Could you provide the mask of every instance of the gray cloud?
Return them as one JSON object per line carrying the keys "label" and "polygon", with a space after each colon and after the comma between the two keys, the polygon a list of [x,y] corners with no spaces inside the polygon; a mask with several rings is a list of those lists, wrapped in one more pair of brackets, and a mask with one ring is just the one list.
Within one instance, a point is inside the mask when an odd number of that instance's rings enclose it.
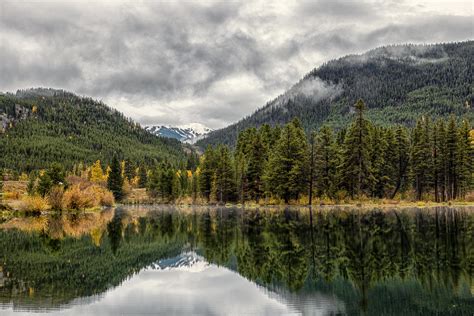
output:
{"label": "gray cloud", "polygon": [[292,86],[308,71],[325,61],[351,53],[359,53],[382,45],[411,42],[418,43],[467,40],[473,38],[472,9],[470,1],[428,3],[421,0],[408,2],[390,1],[334,1],[324,0],[292,3],[259,1],[253,2],[169,2],[95,1],[77,0],[69,3],[58,1],[2,1],[0,7],[0,91],[9,91],[36,86],[61,88],[100,99],[144,124],[180,124],[199,122],[214,128],[222,127],[248,114]]}
{"label": "gray cloud", "polygon": [[379,6],[375,3],[355,1],[339,0],[321,0],[315,1],[302,2],[299,8],[301,15],[311,17],[338,19],[352,19],[375,18],[379,13]]}

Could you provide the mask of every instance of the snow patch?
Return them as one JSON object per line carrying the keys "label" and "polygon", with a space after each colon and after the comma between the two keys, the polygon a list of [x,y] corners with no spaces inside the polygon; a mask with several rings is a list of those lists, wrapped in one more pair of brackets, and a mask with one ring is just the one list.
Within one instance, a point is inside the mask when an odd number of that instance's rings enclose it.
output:
{"label": "snow patch", "polygon": [[207,127],[200,123],[191,123],[189,124],[174,126],[159,125],[153,126],[146,126],[145,130],[155,135],[164,137],[173,138],[178,140],[182,142],[193,144],[200,139],[201,139],[210,132],[213,131],[212,129]]}

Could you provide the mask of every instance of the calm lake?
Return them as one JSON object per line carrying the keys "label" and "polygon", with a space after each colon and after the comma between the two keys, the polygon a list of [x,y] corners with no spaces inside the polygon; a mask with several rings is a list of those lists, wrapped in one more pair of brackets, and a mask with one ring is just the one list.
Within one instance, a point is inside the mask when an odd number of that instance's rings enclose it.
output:
{"label": "calm lake", "polygon": [[345,207],[301,209],[265,208],[247,210],[232,208],[179,208],[154,206],[150,207],[125,207],[90,213],[18,217],[4,214],[0,222],[0,315],[40,313],[70,315],[386,315],[474,315],[474,207],[449,208],[361,209]]}

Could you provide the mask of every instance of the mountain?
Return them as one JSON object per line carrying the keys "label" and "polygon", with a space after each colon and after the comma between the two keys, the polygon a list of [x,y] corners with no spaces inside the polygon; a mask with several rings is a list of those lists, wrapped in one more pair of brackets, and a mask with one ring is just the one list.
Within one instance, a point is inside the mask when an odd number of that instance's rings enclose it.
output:
{"label": "mountain", "polygon": [[151,268],[158,270],[179,270],[191,272],[200,272],[206,269],[210,265],[204,258],[193,251],[187,251],[181,253],[177,256],[170,258],[163,259],[151,265]]}
{"label": "mountain", "polygon": [[374,122],[381,125],[401,124],[413,126],[418,117],[424,115],[434,118],[445,118],[451,115],[466,118],[474,124],[473,93],[473,82],[474,40],[465,42],[427,45],[400,45],[381,47],[359,55],[351,55],[330,61],[313,70],[287,91],[240,121],[225,128],[212,132],[205,138],[196,144],[202,147],[211,144],[225,143],[231,145],[235,143],[238,132],[252,126],[258,127],[266,123],[271,125],[284,124],[294,117],[298,117],[307,131],[320,128],[324,123],[338,129],[347,125],[351,118],[353,104],[360,98],[364,100],[369,109],[366,115]]}
{"label": "mountain", "polygon": [[213,130],[199,123],[193,123],[174,127],[170,126],[159,125],[153,126],[146,126],[144,129],[155,135],[169,138],[173,138],[186,143],[193,144],[197,141],[201,139],[206,135]]}
{"label": "mountain", "polygon": [[0,168],[6,168],[18,171],[28,171],[47,167],[53,162],[59,162],[69,169],[76,162],[90,163],[98,159],[108,162],[115,153],[119,154],[122,158],[138,163],[151,164],[159,160],[179,161],[184,160],[185,155],[181,143],[176,140],[156,136],[149,133],[137,124],[119,112],[98,101],[85,97],[81,97],[62,90],[40,88],[19,91],[15,94],[9,93],[0,95],[0,147],[2,151],[0,158]]}

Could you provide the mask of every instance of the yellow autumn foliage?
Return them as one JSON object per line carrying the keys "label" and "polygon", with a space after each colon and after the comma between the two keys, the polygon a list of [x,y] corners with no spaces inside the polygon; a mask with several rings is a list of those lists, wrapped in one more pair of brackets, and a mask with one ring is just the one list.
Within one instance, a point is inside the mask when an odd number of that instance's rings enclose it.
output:
{"label": "yellow autumn foliage", "polygon": [[105,181],[105,177],[102,169],[100,160],[97,160],[93,165],[91,169],[91,172],[90,181],[98,183],[99,182]]}
{"label": "yellow autumn foliage", "polygon": [[19,208],[23,211],[45,211],[49,209],[50,209],[50,205],[48,203],[47,199],[37,195],[35,196],[26,196],[22,199],[21,204]]}
{"label": "yellow autumn foliage", "polygon": [[64,208],[73,210],[77,210],[89,208],[93,207],[93,199],[90,195],[85,193],[85,191],[82,191],[79,184],[75,184],[70,187],[64,194],[63,198],[63,202]]}
{"label": "yellow autumn foliage", "polygon": [[63,207],[66,209],[77,210],[90,208],[102,206],[112,206],[114,203],[114,199],[113,195],[110,191],[99,185],[95,184],[81,188],[81,184],[74,184],[64,193],[63,202]]}

